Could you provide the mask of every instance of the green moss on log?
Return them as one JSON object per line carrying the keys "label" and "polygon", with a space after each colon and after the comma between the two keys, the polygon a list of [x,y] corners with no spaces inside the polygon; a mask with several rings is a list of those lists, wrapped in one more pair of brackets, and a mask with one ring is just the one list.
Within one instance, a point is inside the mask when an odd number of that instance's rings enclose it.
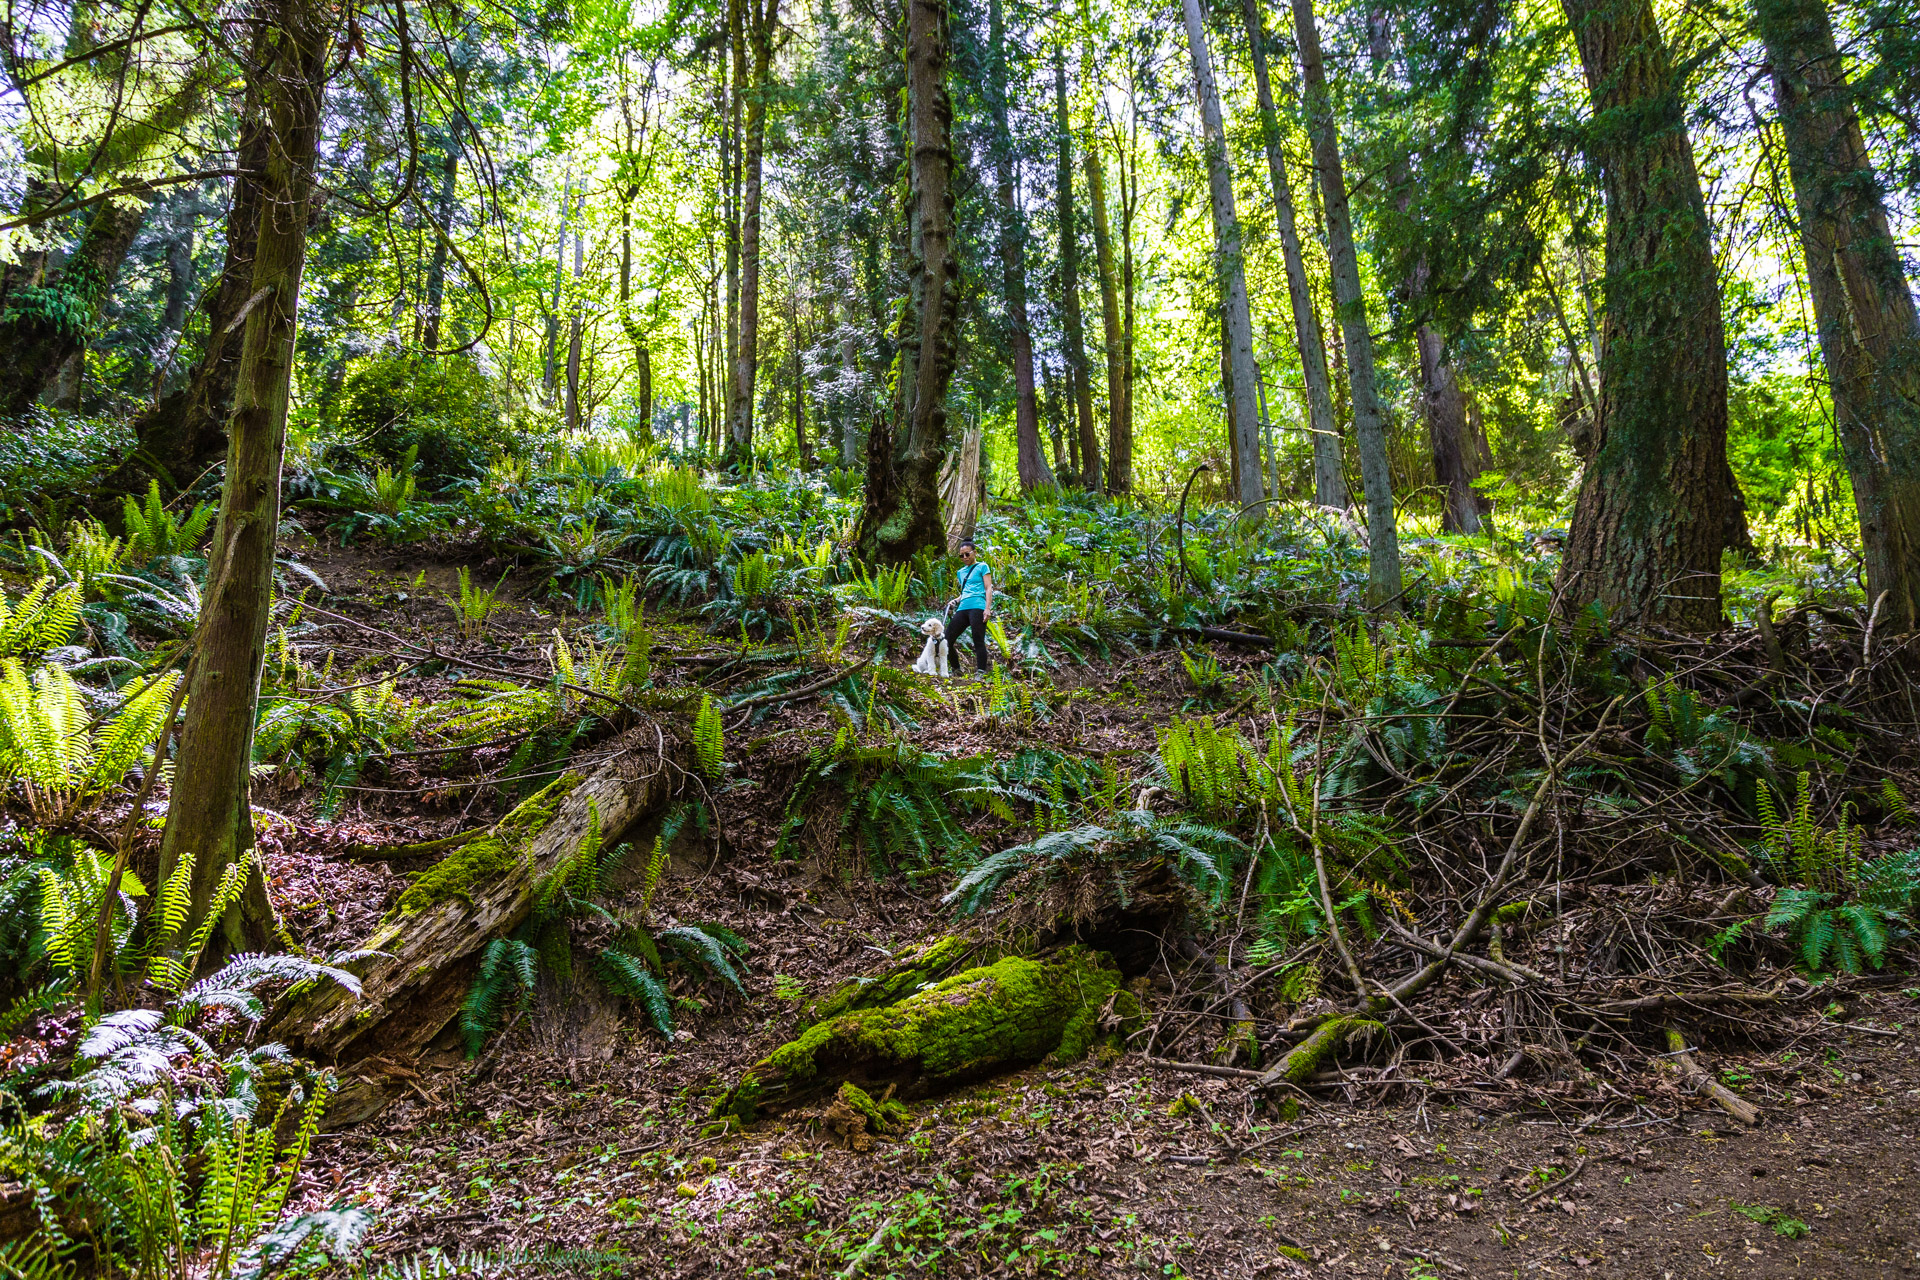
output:
{"label": "green moss on log", "polygon": [[853,1011],[818,1024],[752,1067],[714,1111],[752,1121],[763,1108],[782,1106],[822,1091],[851,1076],[901,1080],[916,1088],[936,1089],[1040,1061],[1067,1062],[1082,1058],[1098,1037],[1101,1013],[1111,999],[1123,1024],[1139,1025],[1139,1003],[1121,987],[1121,976],[1102,953],[1069,948],[1040,961],[1010,955],[991,965],[966,970],[889,1006]]}
{"label": "green moss on log", "polygon": [[836,1096],[852,1111],[866,1118],[869,1133],[880,1135],[905,1129],[912,1122],[912,1114],[905,1105],[890,1098],[879,1101],[850,1081],[841,1085]]}
{"label": "green moss on log", "polygon": [[1351,1040],[1385,1033],[1385,1027],[1377,1021],[1350,1015],[1330,1019],[1317,1028],[1307,1039],[1290,1051],[1262,1080],[1265,1085],[1283,1081],[1298,1085],[1305,1083],[1337,1054],[1340,1049]]}
{"label": "green moss on log", "polygon": [[415,913],[455,898],[471,903],[474,885],[504,875],[520,863],[532,841],[551,823],[563,800],[582,781],[581,775],[568,772],[512,810],[485,835],[468,843],[420,874],[400,897],[397,910],[402,914]]}
{"label": "green moss on log", "polygon": [[897,1003],[957,971],[974,953],[975,943],[965,938],[949,935],[909,948],[894,956],[886,968],[843,985],[819,1001],[807,1014],[803,1026],[811,1026],[858,1010],[878,1008]]}

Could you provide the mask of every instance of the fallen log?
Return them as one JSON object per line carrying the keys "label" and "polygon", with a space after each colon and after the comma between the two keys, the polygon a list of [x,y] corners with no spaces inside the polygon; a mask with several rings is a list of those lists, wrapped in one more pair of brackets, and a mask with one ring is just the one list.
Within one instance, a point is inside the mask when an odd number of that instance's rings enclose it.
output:
{"label": "fallen log", "polygon": [[[509,933],[529,916],[539,886],[567,864],[596,825],[604,844],[616,844],[644,818],[664,808],[684,774],[657,746],[655,733],[629,733],[632,747],[587,775],[565,774],[489,828],[419,874],[363,945],[365,955],[347,965],[362,979],[363,991],[357,998],[331,983],[297,996],[269,1023],[268,1034],[310,1057],[343,1069],[370,1061],[396,1063],[415,1058],[455,1018],[481,952],[492,939]],[[380,1073],[347,1077],[329,1110],[328,1124],[352,1123],[378,1113],[397,1084]]]}
{"label": "fallen log", "polygon": [[1099,1039],[1136,1029],[1142,1020],[1138,1003],[1122,986],[1122,976],[1104,953],[1068,946],[1039,961],[1010,955],[990,965],[965,970],[892,1004],[849,1012],[817,1024],[749,1069],[714,1108],[715,1119],[744,1123],[797,1106],[847,1084],[896,1086],[896,1096],[909,1099],[1043,1061],[1062,1063],[1080,1059]]}

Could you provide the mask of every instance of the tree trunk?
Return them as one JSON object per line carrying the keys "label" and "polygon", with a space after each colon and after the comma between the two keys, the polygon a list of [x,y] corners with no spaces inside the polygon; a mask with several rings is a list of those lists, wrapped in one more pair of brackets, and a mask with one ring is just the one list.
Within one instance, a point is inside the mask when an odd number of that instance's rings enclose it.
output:
{"label": "tree trunk", "polygon": [[[166,255],[168,281],[159,346],[163,347],[183,331],[192,297],[194,278],[194,211],[198,201],[190,201],[185,205],[184,223],[167,242]],[[157,360],[161,353],[156,351]]]}
{"label": "tree trunk", "polygon": [[440,188],[437,194],[434,220],[436,224],[435,249],[430,265],[426,285],[425,316],[422,346],[430,354],[439,348],[442,325],[446,273],[455,207],[456,182],[460,155],[457,144],[449,140],[447,153],[442,166]]}
{"label": "tree trunk", "polygon": [[1068,112],[1063,59],[1056,53],[1054,69],[1057,116],[1058,152],[1056,196],[1060,254],[1060,283],[1066,352],[1077,414],[1078,480],[1082,487],[1093,493],[1101,489],[1101,469],[1098,441],[1091,401],[1090,380],[1079,291],[1079,249],[1073,193],[1072,136]]}
{"label": "tree trunk", "polygon": [[1309,129],[1326,217],[1328,250],[1336,305],[1344,340],[1354,425],[1366,500],[1369,543],[1369,605],[1374,608],[1396,613],[1402,588],[1394,502],[1388,461],[1385,417],[1377,395],[1372,344],[1367,320],[1340,151],[1312,0],[1291,0],[1306,96]]}
{"label": "tree trunk", "polygon": [[[258,178],[243,176],[234,179],[226,222],[224,256],[221,275],[205,304],[210,322],[201,356],[184,386],[163,396],[135,418],[136,451],[103,487],[116,493],[142,489],[150,475],[172,492],[192,485],[224,456],[243,339],[234,322],[253,291],[254,260],[261,219],[261,191]],[[267,164],[270,140],[257,99],[258,87],[248,85],[237,151],[238,167],[244,174],[258,174]]]}
{"label": "tree trunk", "polygon": [[0,323],[0,349],[8,354],[0,369],[0,418],[17,418],[27,413],[68,364],[83,352],[92,330],[111,295],[123,263],[149,208],[147,197],[130,203],[104,202],[97,206],[76,246],[58,276],[39,288],[14,288]]}
{"label": "tree trunk", "polygon": [[1088,143],[1083,151],[1096,249],[1096,259],[1102,303],[1103,344],[1106,360],[1108,388],[1108,453],[1105,486],[1109,494],[1123,494],[1131,489],[1132,449],[1129,394],[1124,365],[1124,342],[1105,192],[1104,167],[1090,129]]}
{"label": "tree trunk", "polygon": [[726,0],[727,41],[720,83],[725,109],[722,118],[721,170],[724,186],[723,217],[726,239],[725,343],[715,371],[718,417],[715,458],[734,459],[733,433],[736,416],[735,364],[740,345],[743,259],[742,192],[743,97],[748,87],[747,56],[742,6],[750,0]]}
{"label": "tree trunk", "polygon": [[1230,400],[1229,435],[1236,499],[1245,507],[1263,499],[1259,453],[1257,397],[1258,371],[1252,347],[1252,330],[1240,228],[1235,207],[1221,104],[1207,43],[1199,0],[1183,0],[1183,15],[1202,113],[1210,198],[1215,232],[1216,270],[1224,312],[1226,360],[1231,375],[1224,379]]}
{"label": "tree trunk", "polygon": [[[736,0],[747,6],[753,59],[752,81],[744,86],[745,108],[740,234],[740,297],[739,344],[734,356],[728,458],[743,469],[750,468],[753,449],[753,414],[757,375],[761,270],[761,214],[768,89],[774,32],[778,14],[778,0]],[[736,72],[744,67],[744,58],[735,58]]]}
{"label": "tree trunk", "polygon": [[1828,14],[1820,0],[1755,0],[1759,31],[1766,44],[1788,157],[1820,344],[1860,524],[1869,603],[1886,596],[1878,625],[1899,632],[1920,629],[1920,325],[1877,180],[1866,150]]}
{"label": "tree trunk", "polygon": [[[185,857],[193,859],[191,904],[183,936],[189,936],[207,916],[214,891],[228,867],[254,856],[249,780],[253,727],[269,617],[284,435],[290,394],[296,320],[331,27],[331,9],[317,0],[266,0],[256,45],[258,98],[268,140],[264,168],[259,176],[261,214],[235,394],[226,476],[188,684],[189,694],[161,852],[163,881]],[[270,912],[257,862],[244,897],[226,911],[216,928],[210,955],[263,947],[270,941]]]}
{"label": "tree trunk", "polygon": [[999,218],[998,241],[1009,327],[1010,357],[1016,392],[1016,424],[1017,474],[1023,493],[1052,486],[1057,482],[1042,450],[1036,393],[1031,328],[1028,307],[1025,252],[1026,229],[1016,194],[1007,101],[1007,68],[1002,0],[990,0],[989,11],[991,57],[990,108],[992,115],[992,147]]}
{"label": "tree trunk", "polygon": [[1325,352],[1296,224],[1291,185],[1285,163],[1280,123],[1270,85],[1267,36],[1260,6],[1262,0],[1243,0],[1266,152],[1304,386],[1313,448],[1314,501],[1319,505],[1344,508],[1351,504],[1342,467],[1341,446]]}
{"label": "tree trunk", "polygon": [[951,107],[944,81],[949,56],[947,0],[916,0],[909,5],[906,27],[907,244],[910,270],[909,294],[901,314],[891,421],[877,419],[869,434],[864,507],[855,543],[863,559],[885,563],[905,563],[918,551],[945,546],[937,482],[948,448],[946,397],[954,363],[960,281],[952,243],[953,196],[952,192]]}
{"label": "tree trunk", "polygon": [[651,729],[627,751],[585,778],[569,774],[509,814],[484,835],[454,851],[417,878],[366,941],[363,949],[381,953],[352,964],[363,984],[358,998],[332,984],[320,985],[276,1015],[270,1034],[341,1069],[376,1059],[357,1073],[351,1071],[327,1118],[333,1124],[355,1122],[376,1113],[402,1084],[378,1071],[378,1061],[400,1065],[426,1047],[453,1020],[472,981],[475,959],[492,939],[509,934],[529,917],[537,888],[573,857],[596,819],[604,848],[616,845],[670,801],[678,768],[657,754]]}
{"label": "tree trunk", "polygon": [[551,307],[545,323],[545,354],[543,384],[546,400],[550,405],[556,393],[558,381],[558,339],[560,310],[564,285],[568,224],[572,206],[572,188],[570,175],[563,185],[557,257]]}
{"label": "tree trunk", "polygon": [[580,231],[585,222],[586,193],[583,189],[578,198],[577,226],[574,236],[573,278],[576,292],[569,321],[569,336],[567,360],[564,415],[565,427],[570,432],[577,430],[581,424],[581,366],[583,339],[583,300],[577,295],[584,272],[584,236]]}
{"label": "tree trunk", "polygon": [[1655,623],[1690,631],[1712,631],[1721,624],[1720,562],[1736,497],[1726,457],[1727,379],[1722,314],[1710,233],[1677,86],[1649,0],[1562,0],[1577,42],[1592,101],[1589,152],[1602,169],[1607,207],[1606,287],[1594,456],[1583,476],[1562,565],[1563,598],[1570,609],[1598,602],[1627,627]]}

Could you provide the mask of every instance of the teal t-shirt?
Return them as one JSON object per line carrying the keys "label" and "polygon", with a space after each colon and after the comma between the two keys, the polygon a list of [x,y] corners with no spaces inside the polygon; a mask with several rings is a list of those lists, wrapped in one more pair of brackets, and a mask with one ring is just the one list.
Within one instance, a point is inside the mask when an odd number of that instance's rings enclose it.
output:
{"label": "teal t-shirt", "polygon": [[960,610],[975,609],[985,609],[987,605],[986,586],[991,574],[990,568],[984,560],[960,568],[957,573],[957,581],[960,588],[960,594],[956,608]]}

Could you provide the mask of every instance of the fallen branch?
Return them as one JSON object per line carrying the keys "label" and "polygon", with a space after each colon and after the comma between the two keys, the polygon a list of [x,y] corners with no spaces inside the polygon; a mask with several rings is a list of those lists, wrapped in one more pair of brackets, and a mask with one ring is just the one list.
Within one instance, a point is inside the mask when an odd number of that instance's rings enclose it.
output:
{"label": "fallen branch", "polygon": [[1709,1075],[1694,1059],[1679,1031],[1669,1026],[1665,1033],[1669,1051],[1668,1056],[1678,1069],[1684,1082],[1696,1093],[1704,1093],[1738,1122],[1749,1127],[1757,1125],[1761,1116],[1758,1108],[1741,1098]]}
{"label": "fallen branch", "polygon": [[859,663],[835,673],[825,678],[793,690],[762,695],[720,708],[723,715],[758,706],[779,704],[819,692],[868,667],[879,657],[881,650],[876,648],[868,657]]}

